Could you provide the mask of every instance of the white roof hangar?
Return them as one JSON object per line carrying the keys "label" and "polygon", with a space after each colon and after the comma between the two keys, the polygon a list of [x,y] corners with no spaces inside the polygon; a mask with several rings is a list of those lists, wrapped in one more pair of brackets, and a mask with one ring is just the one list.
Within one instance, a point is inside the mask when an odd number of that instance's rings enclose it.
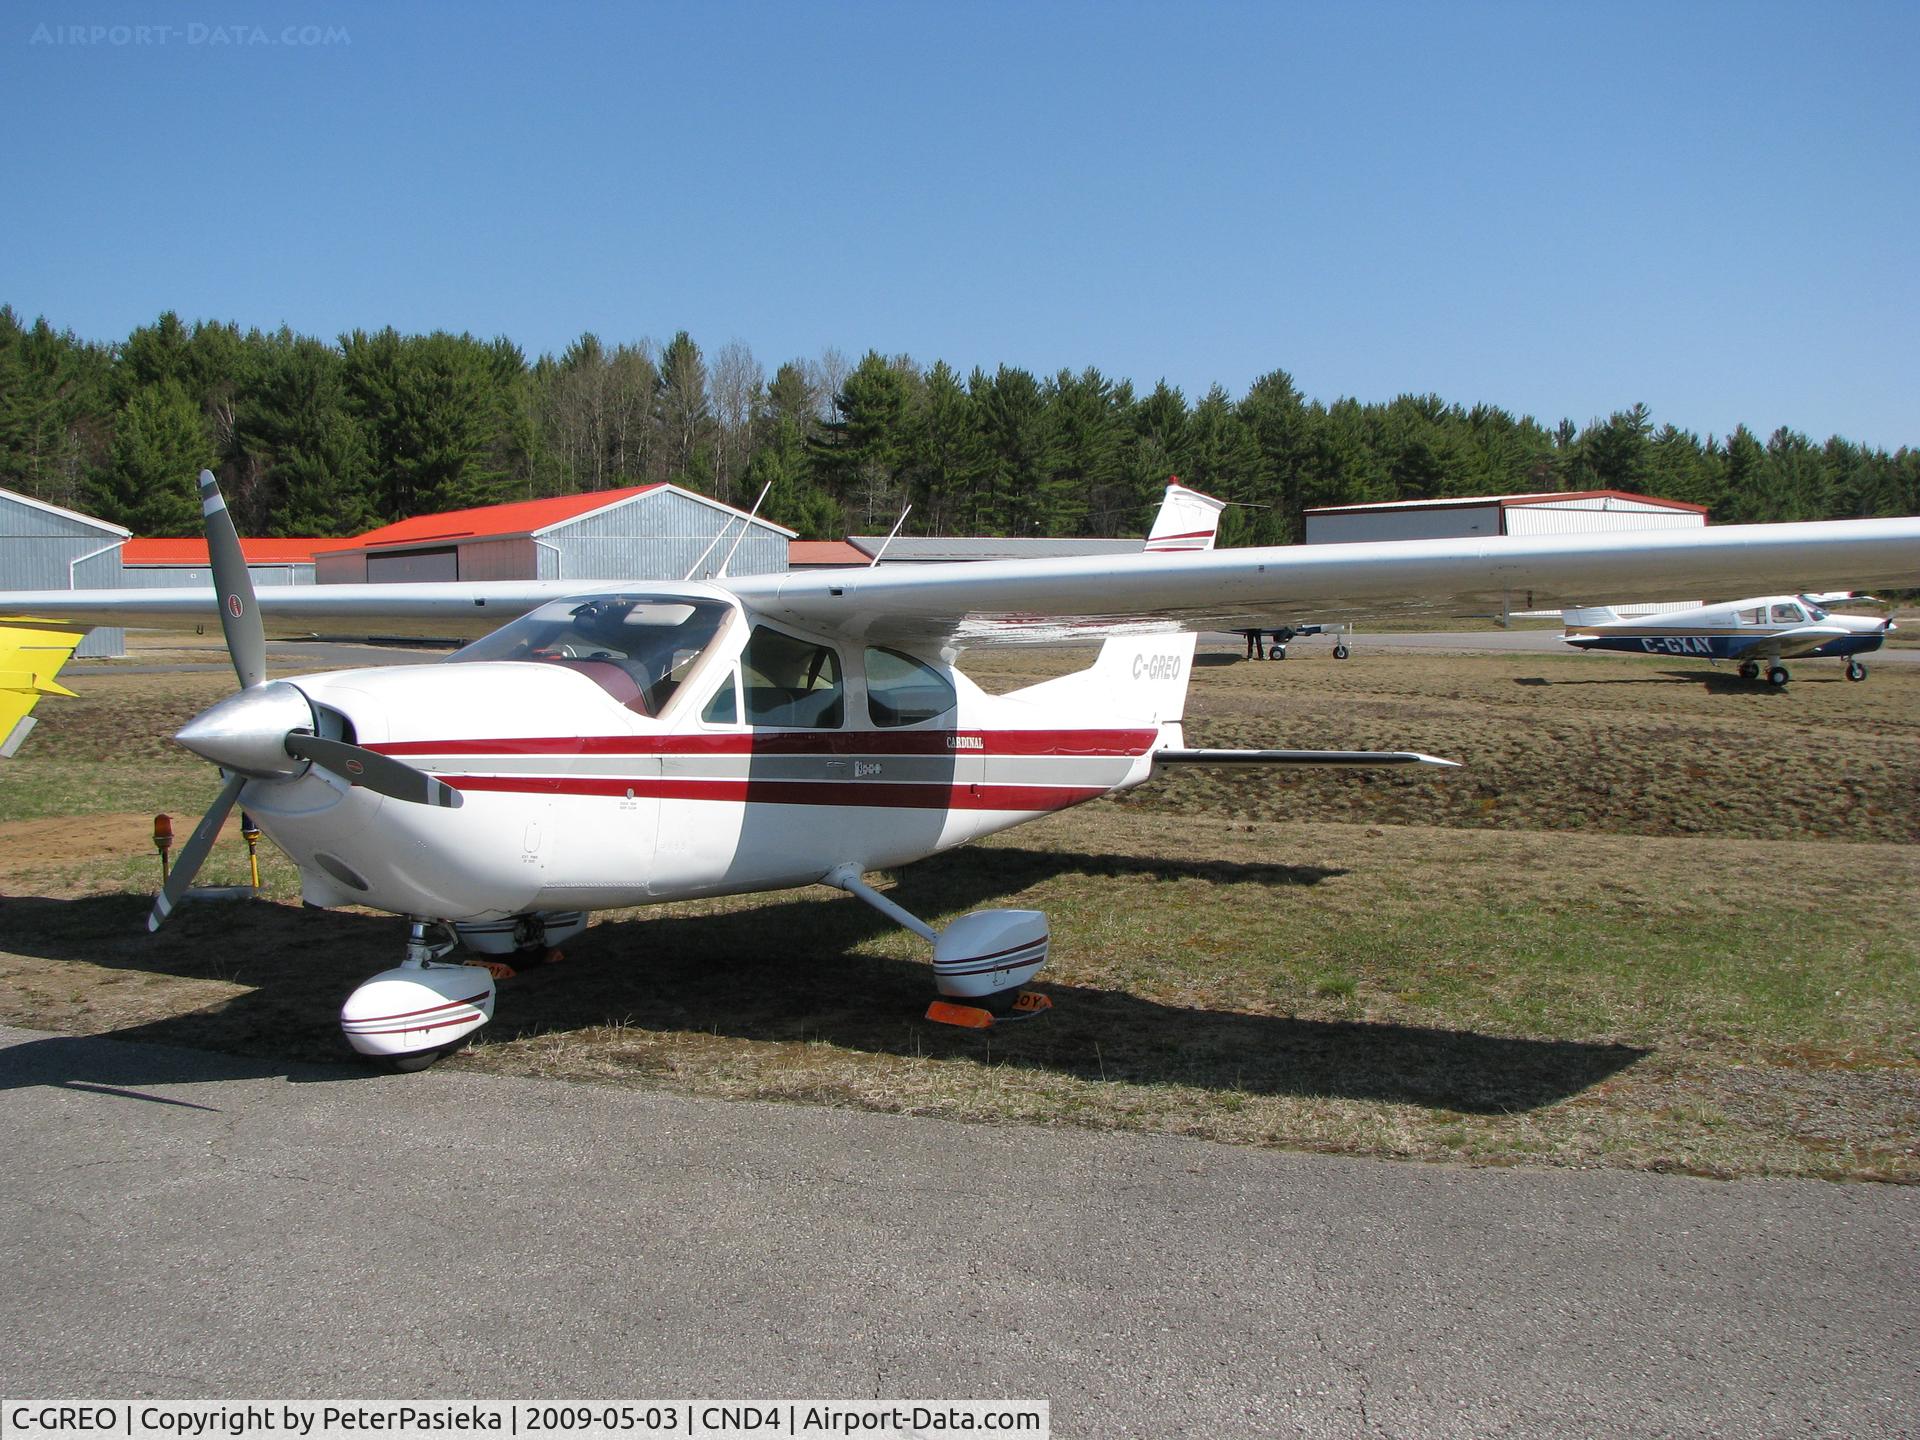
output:
{"label": "white roof hangar", "polygon": [[[131,532],[124,527],[10,490],[0,489],[0,588],[60,591],[118,587],[124,583],[121,555]],[[124,629],[102,627],[89,633],[74,652],[77,657],[115,657],[124,654]]]}
{"label": "white roof hangar", "polygon": [[1590,490],[1400,501],[1361,505],[1315,507],[1304,511],[1306,544],[1452,538],[1479,535],[1535,535],[1703,527],[1707,522],[1707,508],[1686,502],[1613,490]]}
{"label": "white roof hangar", "polygon": [[722,569],[733,576],[785,571],[793,531],[677,485],[664,483],[529,500],[412,517],[346,540],[316,546],[316,578],[320,584],[439,581],[705,578]]}

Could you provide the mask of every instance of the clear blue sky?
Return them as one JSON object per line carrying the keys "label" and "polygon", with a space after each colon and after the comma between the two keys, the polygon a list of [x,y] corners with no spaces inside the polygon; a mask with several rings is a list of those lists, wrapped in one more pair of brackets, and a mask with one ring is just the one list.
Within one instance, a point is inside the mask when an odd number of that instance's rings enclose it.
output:
{"label": "clear blue sky", "polygon": [[1321,400],[1425,392],[1578,423],[1643,400],[1656,417],[1704,433],[1782,425],[1889,447],[1920,441],[1920,4],[794,4],[140,4],[24,0],[0,21],[7,140],[0,154],[0,300],[92,339],[115,339],[164,310],[333,337],[354,326],[508,334],[534,356],[590,329],[610,341],[689,331],[707,351],[738,338],[767,366],[832,347],[1047,372],[1092,364],[1145,388],[1163,376],[1195,398],[1216,381],[1235,394],[1276,366]]}

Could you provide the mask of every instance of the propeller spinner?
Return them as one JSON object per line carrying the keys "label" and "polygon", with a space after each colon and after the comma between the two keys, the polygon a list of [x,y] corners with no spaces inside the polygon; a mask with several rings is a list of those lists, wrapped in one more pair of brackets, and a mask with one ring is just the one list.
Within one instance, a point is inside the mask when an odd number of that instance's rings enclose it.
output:
{"label": "propeller spinner", "polygon": [[462,802],[461,793],[424,771],[360,746],[316,735],[317,717],[307,695],[290,682],[271,682],[266,678],[264,629],[239,538],[213,474],[202,470],[199,481],[210,559],[226,645],[243,689],[196,716],[174,738],[186,748],[219,766],[226,778],[222,790],[181,851],[150,914],[147,928],[157,930],[186,893],[245,784],[299,778],[314,764],[348,782],[402,802],[457,808]]}

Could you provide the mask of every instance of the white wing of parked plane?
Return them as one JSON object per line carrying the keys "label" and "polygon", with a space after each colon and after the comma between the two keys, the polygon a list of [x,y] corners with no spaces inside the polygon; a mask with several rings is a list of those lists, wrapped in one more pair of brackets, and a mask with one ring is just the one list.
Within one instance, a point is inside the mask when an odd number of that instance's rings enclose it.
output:
{"label": "white wing of parked plane", "polygon": [[1784,581],[1808,587],[1847,583],[1910,586],[1920,581],[1920,516],[1900,519],[1718,527],[1689,531],[1501,537],[1218,550],[1199,554],[1155,554],[761,575],[729,583],[757,611],[812,628],[891,640],[1056,637],[1065,623],[1097,631],[1144,619],[1176,622],[1188,628],[1235,630],[1266,625],[1277,612],[1296,622],[1454,615],[1490,616],[1530,609],[1660,599],[1679,593],[1737,593]]}
{"label": "white wing of parked plane", "polygon": [[[1920,517],[1664,531],[1385,542],[808,571],[735,578],[723,583],[758,612],[817,630],[898,642],[977,643],[1059,637],[1065,628],[1104,632],[1128,623],[1171,622],[1190,628],[1245,629],[1283,613],[1299,622],[1505,613],[1664,598],[1676,593],[1743,594],[1759,589],[1920,585]],[[632,579],[266,586],[256,593],[260,612],[272,633],[474,634],[489,630],[555,597],[658,585]],[[16,615],[80,623],[174,628],[204,625],[217,616],[214,592],[210,588],[0,592],[0,619]]]}

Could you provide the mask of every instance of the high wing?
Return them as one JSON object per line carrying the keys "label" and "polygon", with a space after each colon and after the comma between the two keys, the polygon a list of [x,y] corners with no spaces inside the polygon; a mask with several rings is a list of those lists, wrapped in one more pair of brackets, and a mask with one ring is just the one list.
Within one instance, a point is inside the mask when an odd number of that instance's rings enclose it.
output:
{"label": "high wing", "polygon": [[739,578],[728,585],[758,611],[805,626],[888,642],[1053,639],[1075,626],[1099,633],[1140,620],[1172,621],[1191,629],[1236,630],[1266,625],[1279,613],[1292,622],[1457,616],[1493,617],[1528,610],[1667,599],[1678,593],[1737,593],[1785,582],[1803,587],[1920,584],[1920,516],[1895,519],[1715,527],[1700,530],[1498,537],[1235,549],[1196,554],[1159,554],[789,573]]}
{"label": "high wing", "polygon": [[[824,570],[743,577],[718,582],[760,613],[818,630],[899,643],[972,644],[1057,638],[1145,622],[1230,630],[1265,626],[1279,613],[1296,622],[1479,616],[1670,598],[1675,594],[1744,594],[1759,589],[1920,586],[1920,516],[1894,519],[1713,527],[1698,530],[1430,540]],[[259,610],[272,633],[475,634],[496,627],[551,599],[658,583],[612,579],[264,587],[256,593]],[[212,588],[198,589],[0,592],[0,622],[14,614],[91,625],[203,626],[218,613]]]}
{"label": "high wing", "polygon": [[[277,636],[354,633],[462,637],[484,634],[551,600],[648,583],[628,580],[573,581],[426,582],[258,587],[254,595],[269,634]],[[165,630],[203,627],[218,618],[218,600],[211,584],[198,587],[0,592],[0,625],[15,617],[68,621],[83,626],[114,625]]]}

